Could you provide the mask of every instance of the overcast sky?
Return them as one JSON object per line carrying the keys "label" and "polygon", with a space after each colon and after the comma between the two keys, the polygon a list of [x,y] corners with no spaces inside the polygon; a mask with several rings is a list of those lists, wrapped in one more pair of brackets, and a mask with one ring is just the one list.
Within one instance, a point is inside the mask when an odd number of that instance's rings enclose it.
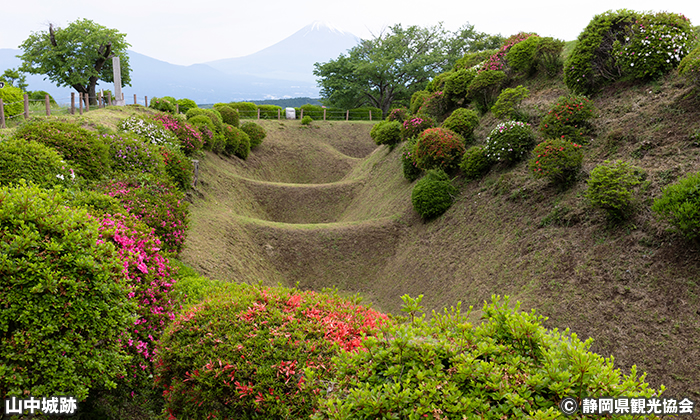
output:
{"label": "overcast sky", "polygon": [[595,14],[624,8],[640,11],[664,11],[682,13],[695,25],[700,25],[700,1],[682,0],[650,1],[646,0],[522,1],[507,0],[493,1],[428,0],[423,2],[409,1],[361,0],[334,1],[330,0],[245,0],[168,0],[164,1],[138,0],[100,1],[90,0],[6,0],[0,9],[0,48],[16,48],[33,32],[47,31],[49,22],[60,27],[83,17],[126,34],[133,51],[175,64],[185,65],[248,55],[278,42],[314,21],[324,21],[364,39],[392,24],[432,26],[442,22],[447,30],[456,30],[466,23],[473,25],[477,31],[508,36],[521,31],[535,32],[543,36],[551,36],[568,41],[576,38]]}

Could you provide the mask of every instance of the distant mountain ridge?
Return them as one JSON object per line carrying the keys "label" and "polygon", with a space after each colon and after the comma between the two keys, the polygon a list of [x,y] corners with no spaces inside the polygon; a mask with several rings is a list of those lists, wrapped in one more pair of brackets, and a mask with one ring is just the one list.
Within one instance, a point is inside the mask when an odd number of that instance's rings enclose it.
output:
{"label": "distant mountain ridge", "polygon": [[[132,85],[123,88],[126,104],[132,104],[134,93],[141,104],[145,96],[152,97],[172,96],[178,98],[189,98],[198,103],[208,103],[305,97],[318,98],[319,92],[313,72],[314,62],[326,62],[347,51],[359,42],[359,38],[322,22],[314,22],[285,39],[256,53],[242,57],[219,60],[187,66],[176,65],[129,50]],[[69,103],[72,89],[57,87],[42,75],[27,75],[27,82],[30,90],[45,90],[60,103]],[[15,56],[23,52],[18,49],[0,49],[0,70],[19,67],[22,61]],[[113,84],[103,84],[97,88],[113,90]]]}

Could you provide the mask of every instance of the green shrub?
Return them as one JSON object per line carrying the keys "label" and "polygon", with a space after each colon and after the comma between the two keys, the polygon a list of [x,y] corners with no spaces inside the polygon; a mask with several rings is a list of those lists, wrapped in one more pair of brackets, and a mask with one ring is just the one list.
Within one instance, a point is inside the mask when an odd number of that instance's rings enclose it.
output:
{"label": "green shrub", "polygon": [[114,179],[102,186],[101,190],[110,196],[117,199],[125,210],[138,217],[140,221],[152,228],[163,244],[162,249],[170,253],[178,253],[184,245],[189,221],[188,203],[184,199],[184,193],[176,188],[171,182],[154,178],[131,177],[122,179]]}
{"label": "green shrub", "polygon": [[360,120],[365,121],[370,120],[370,111],[371,113],[371,120],[381,120],[384,118],[382,110],[380,108],[372,107],[360,107],[360,108],[349,109],[349,119],[357,121]]}
{"label": "green shrub", "polygon": [[434,122],[431,118],[427,117],[413,117],[409,118],[402,123],[401,130],[401,137],[404,141],[418,136],[421,133],[427,129],[435,126]]}
{"label": "green shrub", "polygon": [[222,103],[218,103],[214,105],[214,110],[218,111],[221,116],[222,123],[231,125],[235,127],[239,127],[240,121],[239,111],[227,104]]}
{"label": "green shrub", "polygon": [[50,188],[56,185],[68,186],[74,179],[74,172],[63,160],[60,154],[52,148],[32,140],[16,139],[0,140],[0,185],[7,185],[16,183],[23,179],[44,188]]}
{"label": "green shrub", "polygon": [[503,71],[497,70],[485,70],[478,73],[470,83],[467,90],[467,99],[473,102],[479,111],[484,115],[492,107],[497,98],[506,79],[506,75]]}
{"label": "green shrub", "polygon": [[[644,382],[645,374],[638,376],[636,366],[626,376],[613,366],[613,360],[590,352],[592,338],[583,342],[570,331],[546,330],[543,325],[545,318],[533,312],[521,311],[518,303],[514,309],[509,308],[510,299],[493,296],[490,303],[483,303],[481,320],[473,325],[470,319],[472,308],[462,315],[460,304],[442,313],[434,312],[428,321],[420,317],[407,324],[388,327],[380,336],[368,338],[365,344],[367,351],[341,354],[337,359],[339,376],[328,385],[328,392],[319,403],[319,410],[312,418],[316,420],[365,419],[391,418],[402,419],[554,419],[564,418],[558,405],[562,400],[573,395],[591,398],[599,398],[617,395],[641,399],[659,396],[664,390],[663,386],[657,392]],[[412,314],[415,310],[407,304],[401,309]],[[413,300],[407,295],[403,295],[405,301]]]}
{"label": "green shrub", "polygon": [[671,224],[673,228],[690,241],[697,241],[700,237],[700,173],[691,173],[681,179],[677,182],[666,187],[659,198],[655,199],[651,208],[656,213],[664,220]]}
{"label": "green shrub", "polygon": [[260,119],[277,119],[283,110],[280,106],[274,105],[259,105],[258,107],[260,110]]}
{"label": "green shrub", "polygon": [[228,104],[233,108],[239,111],[240,118],[257,118],[257,109],[258,109],[257,105],[251,102],[232,102]]}
{"label": "green shrub", "polygon": [[243,131],[248,135],[251,149],[260,145],[266,136],[266,132],[263,127],[253,122],[249,121],[241,125],[241,130]]}
{"label": "green shrub", "polygon": [[464,139],[458,134],[450,130],[443,128],[429,128],[419,135],[415,151],[415,159],[418,166],[421,170],[437,169],[441,169],[449,173],[454,172],[457,168],[460,161],[465,150]]}
{"label": "green shrub", "polygon": [[532,36],[512,46],[505,55],[506,60],[510,69],[517,73],[523,73],[528,76],[532,76],[537,71],[537,64],[535,59],[538,46],[541,38],[538,36]]}
{"label": "green shrub", "polygon": [[586,195],[594,207],[600,208],[606,211],[609,218],[613,221],[620,221],[625,219],[631,214],[632,204],[632,188],[640,183],[642,176],[641,169],[630,165],[623,161],[619,160],[613,163],[606,161],[601,165],[595,167],[591,172],[588,182],[588,188]]}
{"label": "green shrub", "polygon": [[479,123],[479,115],[475,111],[464,108],[458,108],[443,122],[442,127],[452,131],[462,136],[465,140],[465,142],[471,142],[474,138],[473,132]]}
{"label": "green shrub", "polygon": [[310,125],[313,121],[312,117],[308,116],[304,116],[301,121],[301,125]]}
{"label": "green shrub", "polygon": [[412,182],[419,178],[423,171],[417,166],[415,159],[415,148],[417,140],[417,137],[413,137],[405,142],[401,155],[402,168],[404,176],[406,179]]}
{"label": "green shrub", "polygon": [[109,173],[109,153],[108,148],[102,140],[93,132],[73,124],[65,122],[40,120],[30,120],[15,130],[14,138],[37,141],[55,149],[75,170],[77,175],[90,180],[98,180]]}
{"label": "green shrub", "polygon": [[403,123],[407,118],[409,114],[409,112],[407,108],[403,107],[398,107],[400,108],[395,108],[390,111],[386,118],[386,121],[398,121],[399,123]]}
{"label": "green shrub", "polygon": [[454,67],[454,70],[458,70],[463,69],[467,70],[470,69],[477,70],[485,61],[498,52],[498,49],[483,50],[485,51],[472,52],[465,54],[462,58],[458,59]]}
{"label": "green shrub", "polygon": [[417,91],[412,94],[410,104],[410,112],[413,114],[417,114],[419,109],[423,104],[426,98],[430,96],[432,93],[424,90],[420,90],[422,91]]}
{"label": "green shrub", "polygon": [[16,186],[0,188],[0,308],[0,330],[3,334],[0,356],[0,400],[10,396],[35,396],[71,395],[83,401],[92,389],[113,388],[118,377],[125,374],[124,366],[128,360],[119,343],[133,324],[134,304],[128,299],[122,264],[115,253],[112,245],[100,240],[97,220],[89,216],[85,209],[72,209],[66,206],[61,192],[22,183]]}
{"label": "green shrub", "polygon": [[413,208],[419,215],[425,219],[431,219],[441,215],[451,206],[458,191],[452,184],[448,176],[444,171],[434,169],[426,172],[426,175],[418,181],[412,191],[411,197]]}
{"label": "green shrub", "polygon": [[526,40],[531,37],[536,37],[538,34],[521,32],[511,36],[505,40],[499,50],[488,58],[478,70],[480,73],[486,71],[499,71],[510,72],[511,68],[508,64],[506,56],[513,46]]}
{"label": "green shrub", "polygon": [[192,161],[180,149],[174,148],[162,147],[158,150],[164,164],[165,173],[168,177],[180,191],[186,191],[190,189],[192,183],[194,168]]}
{"label": "green shrub", "polygon": [[24,94],[22,90],[16,87],[6,84],[0,91],[0,98],[3,102],[4,115],[6,120],[12,117],[18,116],[24,112],[24,100],[23,96]]}
{"label": "green shrub", "polygon": [[535,56],[536,65],[539,72],[544,73],[549,77],[555,77],[563,68],[562,54],[565,43],[564,41],[548,37],[540,37]]}
{"label": "green shrub", "polygon": [[179,141],[176,135],[164,127],[163,124],[147,117],[131,116],[121,121],[118,125],[119,131],[136,134],[147,142],[154,145],[171,147],[175,148],[179,148]]}
{"label": "green shrub", "polygon": [[492,162],[487,156],[485,148],[481,146],[473,146],[466,150],[463,156],[459,166],[467,180],[473,180],[482,177],[491,168]]}
{"label": "green shrub", "polygon": [[67,202],[66,206],[73,208],[77,208],[81,207],[87,209],[88,213],[95,217],[101,217],[106,214],[111,214],[124,213],[124,209],[118,200],[98,190],[73,188],[65,192],[65,197]]}
{"label": "green shrub", "polygon": [[[505,89],[500,93],[496,102],[491,109],[492,112],[495,117],[503,120],[508,119],[526,122],[526,115],[519,110],[520,105],[523,100],[529,96],[529,90],[523,86],[521,84],[515,88],[509,88]],[[534,36],[528,39],[536,39]],[[521,45],[521,43],[516,45]]]}
{"label": "green shrub", "polygon": [[184,114],[186,114],[188,110],[193,108],[197,108],[198,106],[193,100],[185,98],[182,99],[178,99],[176,102],[177,106],[178,104],[179,113]]}
{"label": "green shrub", "polygon": [[591,131],[591,124],[590,120],[597,116],[598,110],[590,100],[584,96],[574,95],[560,97],[552,106],[548,112],[542,119],[539,128],[542,133],[545,137],[556,138],[565,138],[573,142],[586,143],[585,135]]}
{"label": "green shrub", "polygon": [[377,145],[381,145],[385,144],[391,146],[393,146],[401,142],[401,124],[397,121],[381,121],[372,127],[370,134],[372,138]]}
{"label": "green shrub", "polygon": [[213,147],[216,133],[214,129],[214,125],[209,117],[205,115],[197,115],[187,120],[187,122],[198,129],[201,136],[203,146],[201,147],[205,150],[213,150]]}
{"label": "green shrub", "polygon": [[576,144],[564,139],[549,139],[537,145],[533,151],[533,156],[528,164],[531,172],[535,178],[547,178],[553,183],[558,186],[566,186],[574,179],[581,169],[583,158],[583,152],[580,145]]}
{"label": "green shrub", "polygon": [[222,133],[215,133],[212,142],[211,151],[217,154],[224,154],[227,142],[227,136]]}
{"label": "green shrub", "polygon": [[135,173],[160,175],[165,173],[165,168],[158,147],[146,142],[141,138],[133,134],[124,133],[120,134],[103,134],[99,137],[108,145],[111,159],[111,167],[114,172],[129,173]]}
{"label": "green shrub", "polygon": [[417,114],[419,116],[426,116],[440,122],[445,119],[445,115],[450,107],[449,102],[443,92],[439,91],[433,93],[425,99]]}
{"label": "green shrub", "polygon": [[444,85],[444,92],[448,100],[457,104],[463,104],[467,97],[468,87],[477,74],[476,70],[470,69],[461,69],[451,73],[446,79]]}
{"label": "green shrub", "polygon": [[533,131],[530,124],[516,121],[509,121],[500,124],[493,129],[486,140],[485,148],[488,158],[493,161],[503,162],[507,165],[511,165],[523,159],[528,152],[533,148],[535,139]]}
{"label": "green shrub", "polygon": [[618,10],[596,15],[579,36],[577,44],[565,63],[564,70],[564,83],[576,94],[592,94],[607,84],[624,77],[631,78],[655,78],[673,69],[690,50],[692,29],[688,20],[684,16],[665,12],[656,14],[642,13],[626,10]]}
{"label": "green shrub", "polygon": [[322,120],[324,115],[323,108],[322,106],[318,105],[305,104],[298,108],[303,111],[303,115],[308,116],[316,120]]}
{"label": "green shrub", "polygon": [[44,101],[45,103],[46,95],[50,96],[49,97],[49,101],[50,105],[58,105],[57,103],[52,96],[47,93],[49,92],[38,90],[40,91],[34,91],[26,92],[30,101]]}
{"label": "green shrub", "polygon": [[172,114],[174,114],[176,110],[175,106],[176,102],[175,100],[170,100],[165,98],[161,98],[153,97],[149,103],[149,107],[158,111],[165,112]]}
{"label": "green shrub", "polygon": [[230,284],[224,291],[182,312],[167,330],[158,344],[158,365],[156,381],[163,390],[166,411],[170,416],[179,418],[294,419],[308,418],[316,408],[318,399],[335,373],[332,358],[342,352],[355,352],[361,350],[362,342],[377,332],[379,326],[390,323],[385,315],[330,295],[311,291],[305,292],[282,288],[260,288],[242,284]]}
{"label": "green shrub", "polygon": [[444,91],[446,80],[453,74],[452,70],[447,72],[441,73],[435,76],[426,86],[425,90],[432,93],[440,91]]}
{"label": "green shrub", "polygon": [[678,67],[678,71],[680,75],[684,76],[690,80],[697,85],[700,85],[700,45],[694,49],[686,56],[682,59]]}
{"label": "green shrub", "polygon": [[250,150],[250,139],[246,133],[239,128],[226,124],[224,126],[224,130],[223,134],[225,138],[225,144],[224,153],[230,156],[234,155],[245,160],[249,154]]}
{"label": "green shrub", "polygon": [[213,127],[216,132],[222,132],[223,128],[223,122],[221,114],[217,110],[213,109],[192,108],[187,111],[186,116],[188,120],[196,116],[203,115],[207,116],[211,121],[213,123]]}

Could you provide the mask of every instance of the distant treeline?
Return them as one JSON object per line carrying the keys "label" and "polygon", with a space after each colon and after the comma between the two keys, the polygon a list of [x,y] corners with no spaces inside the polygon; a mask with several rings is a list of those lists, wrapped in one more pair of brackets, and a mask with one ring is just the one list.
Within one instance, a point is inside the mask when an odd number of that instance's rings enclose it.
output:
{"label": "distant treeline", "polygon": [[[315,99],[307,97],[300,97],[298,98],[279,99],[265,100],[249,100],[244,102],[251,102],[257,105],[275,105],[284,108],[290,107],[297,108],[303,105],[308,104],[322,106],[320,99]],[[214,104],[199,104],[198,106],[201,108],[212,108]]]}

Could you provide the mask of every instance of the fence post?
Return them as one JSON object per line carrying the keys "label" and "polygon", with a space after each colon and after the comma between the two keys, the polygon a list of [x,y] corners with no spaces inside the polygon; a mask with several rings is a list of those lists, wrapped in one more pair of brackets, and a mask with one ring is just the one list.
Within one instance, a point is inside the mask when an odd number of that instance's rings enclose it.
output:
{"label": "fence post", "polygon": [[46,115],[49,116],[51,115],[50,108],[50,104],[49,95],[45,95],[45,101]]}
{"label": "fence post", "polygon": [[71,112],[70,110],[71,115],[74,115],[75,113],[75,92],[71,92]]}
{"label": "fence post", "polygon": [[3,101],[1,97],[0,100],[0,128],[4,129],[5,128],[6,128],[5,122],[4,107]]}
{"label": "fence post", "polygon": [[300,119],[303,119],[303,116],[304,110],[305,109],[301,108],[300,113]]}
{"label": "fence post", "polygon": [[349,110],[346,110],[346,121],[349,121]]}
{"label": "fence post", "polygon": [[135,94],[133,95],[134,99],[134,105],[137,105],[137,95]]}
{"label": "fence post", "polygon": [[87,93],[85,93],[85,111],[88,112],[89,112],[89,94]]}
{"label": "fence post", "polygon": [[176,115],[179,115],[179,104],[175,104],[176,110]]}
{"label": "fence post", "polygon": [[112,97],[110,92],[108,92],[107,95],[107,105],[112,105]]}
{"label": "fence post", "polygon": [[145,107],[148,107],[148,98],[149,97],[145,96]]}
{"label": "fence post", "polygon": [[29,102],[28,98],[28,94],[24,94],[24,119],[27,120],[28,118]]}
{"label": "fence post", "polygon": [[278,121],[280,120],[281,116],[281,108],[278,108]]}
{"label": "fence post", "polygon": [[326,121],[326,110],[327,112],[326,108],[323,108],[323,120]]}
{"label": "fence post", "polygon": [[372,112],[370,109],[369,114],[369,120],[372,121]]}
{"label": "fence post", "polygon": [[259,121],[260,117],[260,108],[257,108],[257,118]]}

